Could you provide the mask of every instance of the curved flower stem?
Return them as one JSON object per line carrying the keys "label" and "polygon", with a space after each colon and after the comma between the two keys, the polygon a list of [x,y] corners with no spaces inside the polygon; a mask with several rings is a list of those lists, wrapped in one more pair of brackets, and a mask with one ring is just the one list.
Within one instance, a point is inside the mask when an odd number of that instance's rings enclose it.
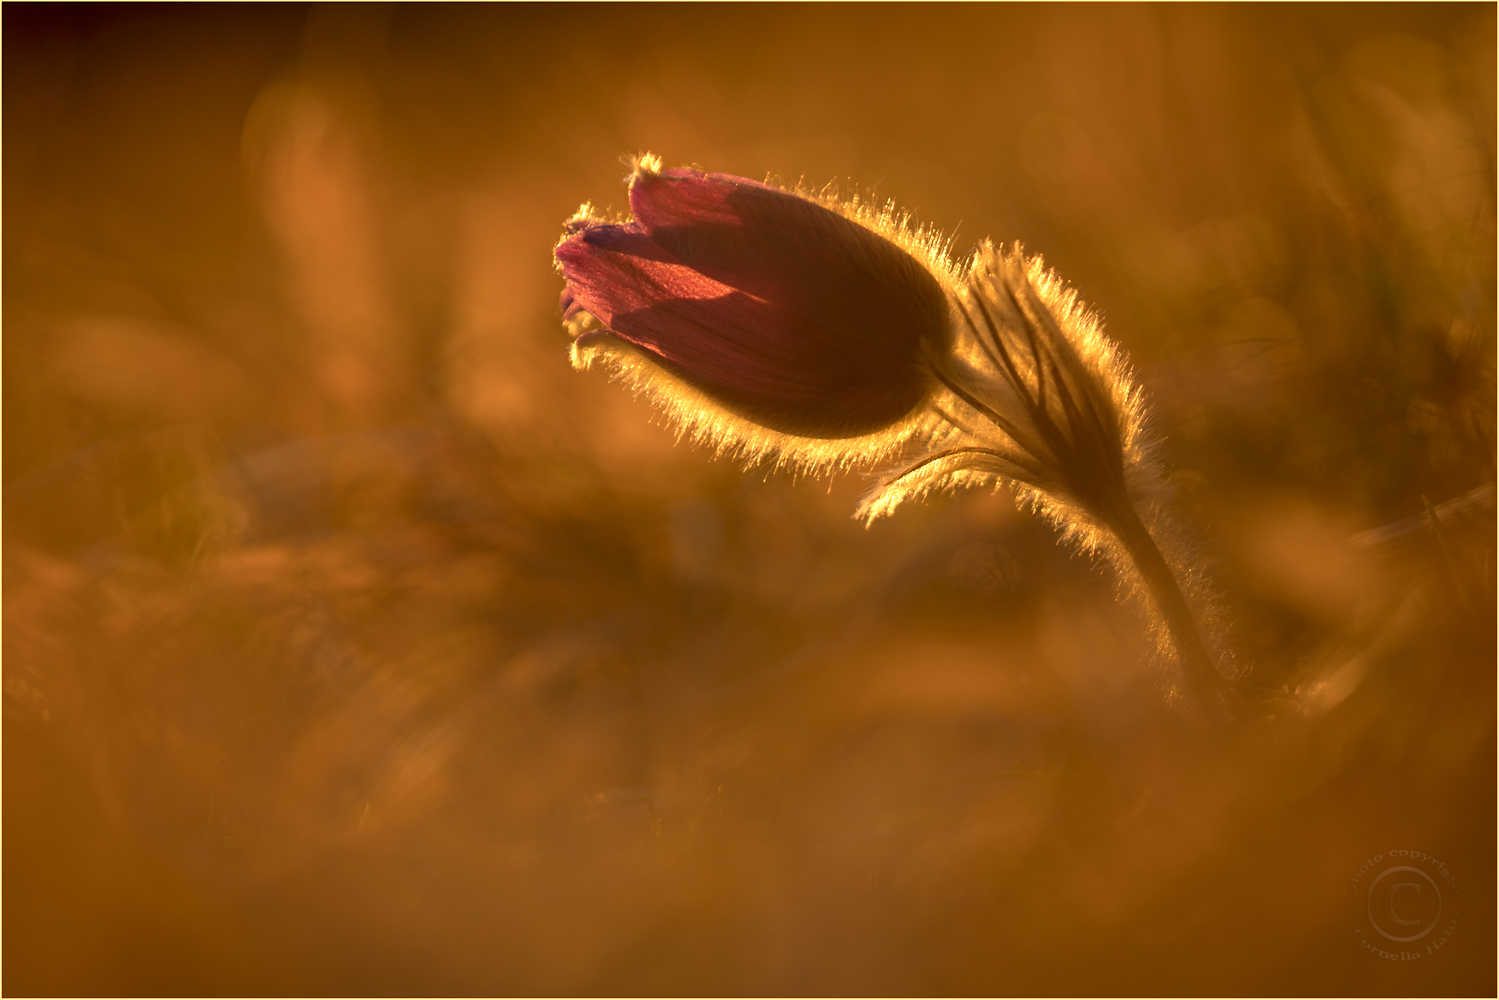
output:
{"label": "curved flower stem", "polygon": [[1215,717],[1228,718],[1233,703],[1229,696],[1228,683],[1218,671],[1201,638],[1196,621],[1174,574],[1148,530],[1130,503],[1124,500],[1111,512],[1110,525],[1132,560],[1148,588],[1172,641],[1187,688],[1202,709]]}

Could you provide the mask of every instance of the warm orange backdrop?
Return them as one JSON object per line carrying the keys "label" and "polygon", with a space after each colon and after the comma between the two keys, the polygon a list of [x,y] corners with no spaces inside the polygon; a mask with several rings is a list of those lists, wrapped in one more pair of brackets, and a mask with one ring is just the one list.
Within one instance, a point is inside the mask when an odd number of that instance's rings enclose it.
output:
{"label": "warm orange backdrop", "polygon": [[[1494,659],[1495,25],[1493,5],[6,6],[3,13],[4,631],[4,987],[8,993],[1492,993],[1494,989]],[[1303,709],[1223,738],[1163,704],[1140,624],[1101,576],[1001,494],[938,499],[864,531],[850,519],[861,481],[804,482],[679,446],[641,403],[568,365],[549,251],[578,203],[624,207],[622,155],[651,150],[667,162],[891,198],[967,252],[984,235],[1041,253],[1103,313],[1155,404],[1183,514],[1200,536],[1237,661]],[[1434,960],[1400,967],[1357,952],[1341,912],[1348,878],[1369,854],[1399,845],[1444,857],[1465,892],[1461,934]]]}

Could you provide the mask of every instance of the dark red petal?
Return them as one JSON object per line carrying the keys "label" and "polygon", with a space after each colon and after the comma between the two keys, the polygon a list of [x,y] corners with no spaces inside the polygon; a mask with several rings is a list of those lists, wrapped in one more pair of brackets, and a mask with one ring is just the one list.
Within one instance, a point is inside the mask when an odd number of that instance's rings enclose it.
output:
{"label": "dark red petal", "polygon": [[922,401],[928,388],[914,355],[878,359],[797,348],[811,344],[826,330],[799,328],[796,317],[741,292],[720,298],[662,302],[644,311],[616,316],[609,328],[633,343],[649,347],[683,379],[708,393],[733,412],[774,430],[806,437],[839,438],[875,432],[906,417]]}
{"label": "dark red petal", "polygon": [[728,200],[733,193],[745,187],[775,190],[747,179],[725,174],[712,174],[688,168],[682,168],[653,173],[641,173],[632,178],[629,191],[631,211],[637,223],[649,228],[706,224],[739,224],[738,213]]}
{"label": "dark red petal", "polygon": [[577,302],[571,288],[566,286],[560,298],[560,305],[563,315],[564,321],[569,321],[585,310],[582,304]]}
{"label": "dark red petal", "polygon": [[610,327],[616,316],[643,311],[665,301],[722,297],[734,290],[697,272],[654,243],[633,225],[595,228],[567,238],[554,251],[576,304]]}
{"label": "dark red petal", "polygon": [[680,257],[664,248],[651,234],[638,224],[631,223],[623,225],[608,225],[591,228],[579,234],[577,238],[588,246],[597,250],[621,253],[642,259],[678,264],[684,263]]}

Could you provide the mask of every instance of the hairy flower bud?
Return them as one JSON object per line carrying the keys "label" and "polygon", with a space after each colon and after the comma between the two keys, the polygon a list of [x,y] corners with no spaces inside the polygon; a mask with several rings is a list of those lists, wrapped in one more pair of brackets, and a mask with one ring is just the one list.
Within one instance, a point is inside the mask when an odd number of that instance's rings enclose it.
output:
{"label": "hairy flower bud", "polygon": [[866,442],[876,451],[905,436],[937,386],[932,367],[952,346],[952,318],[944,259],[936,268],[924,260],[931,248],[886,217],[838,206],[747,179],[692,169],[659,170],[659,162],[649,157],[639,160],[629,183],[631,222],[609,223],[585,213],[571,221],[554,255],[568,284],[561,304],[576,333],[573,361],[582,368],[601,358],[653,393],[687,425],[711,423],[722,448],[726,438],[752,452],[775,450],[822,462],[831,452],[805,446],[810,441]]}

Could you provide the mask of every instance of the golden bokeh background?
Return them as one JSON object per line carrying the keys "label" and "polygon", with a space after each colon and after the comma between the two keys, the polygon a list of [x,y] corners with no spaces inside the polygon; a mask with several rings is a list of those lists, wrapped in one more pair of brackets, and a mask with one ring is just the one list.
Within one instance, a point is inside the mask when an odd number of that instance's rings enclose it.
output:
{"label": "golden bokeh background", "polygon": [[[1495,11],[1491,4],[1281,6],[4,6],[4,987],[11,994],[748,994],[1142,993],[1491,995],[1495,988]],[[650,150],[678,164],[890,198],[968,250],[985,235],[1039,252],[1104,315],[1155,404],[1179,503],[1222,596],[1227,644],[1252,679],[1295,700],[1276,717],[1221,734],[1165,705],[1141,624],[1100,573],[1001,493],[940,498],[864,530],[851,519],[861,478],[814,482],[711,460],[602,377],[569,369],[549,251],[580,202],[624,208],[622,155]],[[1357,951],[1343,914],[1349,879],[1369,856],[1399,846],[1442,857],[1462,889],[1460,932],[1430,961],[1387,963]]]}

